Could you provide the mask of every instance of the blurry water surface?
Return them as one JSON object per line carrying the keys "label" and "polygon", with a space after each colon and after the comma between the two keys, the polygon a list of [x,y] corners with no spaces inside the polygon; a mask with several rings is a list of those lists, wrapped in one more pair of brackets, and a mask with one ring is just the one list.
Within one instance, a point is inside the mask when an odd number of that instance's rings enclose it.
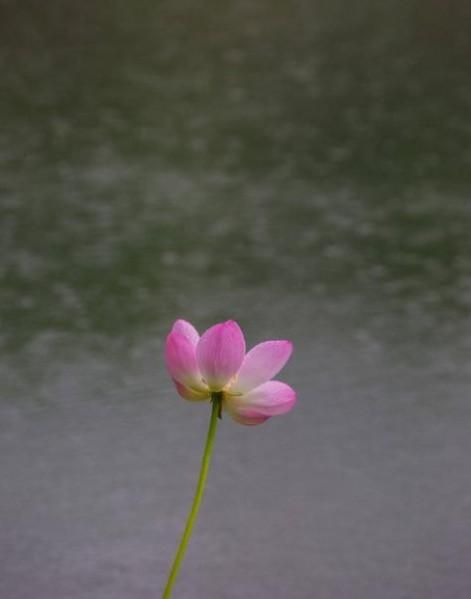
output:
{"label": "blurry water surface", "polygon": [[163,339],[175,317],[186,317],[201,329],[223,318],[237,318],[247,332],[249,345],[270,337],[293,338],[297,353],[283,375],[299,392],[299,406],[291,415],[251,429],[223,420],[203,511],[175,593],[176,597],[343,599],[468,599],[471,595],[470,361],[471,349],[471,60],[470,10],[465,1],[357,2],[239,0],[229,5],[206,1],[82,3],[0,1],[0,348],[0,598],[5,599],[140,599],[159,596],[193,491],[209,410],[177,399],[162,366]]}

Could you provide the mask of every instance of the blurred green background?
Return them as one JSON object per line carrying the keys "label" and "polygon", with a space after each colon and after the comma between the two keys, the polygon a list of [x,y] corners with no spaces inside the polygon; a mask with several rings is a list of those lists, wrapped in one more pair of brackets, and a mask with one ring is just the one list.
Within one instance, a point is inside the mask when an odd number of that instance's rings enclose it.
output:
{"label": "blurred green background", "polygon": [[[249,433],[224,422],[220,462],[216,459],[213,492],[176,596],[332,599],[469,599],[471,580],[464,556],[470,556],[469,465],[471,318],[471,7],[465,0],[376,2],[240,0],[231,3],[174,1],[46,2],[0,0],[0,292],[1,402],[0,595],[6,599],[158,597],[190,497],[208,413],[175,399],[162,365],[162,339],[175,317],[186,317],[201,329],[227,317],[239,319],[251,344],[264,338],[292,337],[298,350],[285,375],[301,395],[296,414]],[[245,501],[235,499],[246,481]]]}

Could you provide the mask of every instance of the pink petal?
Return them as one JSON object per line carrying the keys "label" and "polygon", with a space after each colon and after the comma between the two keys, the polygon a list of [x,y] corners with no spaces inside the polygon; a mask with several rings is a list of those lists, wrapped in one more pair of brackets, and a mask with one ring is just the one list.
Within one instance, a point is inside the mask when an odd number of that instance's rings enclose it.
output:
{"label": "pink petal", "polygon": [[202,375],[209,387],[214,391],[221,390],[226,384],[238,371],[242,363],[245,352],[245,340],[242,332],[238,324],[234,321],[226,321],[226,322],[215,325],[208,329],[202,336],[196,348],[197,361]]}
{"label": "pink petal", "polygon": [[196,359],[195,348],[191,341],[185,336],[178,332],[171,332],[168,336],[166,341],[165,354],[167,368],[172,378],[187,387],[193,388],[196,390],[204,390],[204,385],[202,381]]}
{"label": "pink petal", "polygon": [[209,400],[210,396],[209,391],[196,391],[185,386],[178,382],[179,381],[174,380],[174,383],[179,394],[182,398],[192,401],[200,401]]}
{"label": "pink petal", "polygon": [[291,410],[296,402],[296,392],[288,385],[278,381],[270,381],[262,385],[243,395],[227,395],[225,402],[225,407],[235,419],[247,419],[251,420],[255,419],[266,418],[285,413]]}
{"label": "pink petal", "polygon": [[261,343],[257,345],[248,352],[237,375],[237,379],[229,391],[237,393],[244,393],[258,386],[274,377],[283,367],[291,356],[293,350],[293,346],[291,342],[283,340],[276,340]]}
{"label": "pink petal", "polygon": [[233,412],[230,416],[234,419],[233,420],[240,424],[247,425],[254,425],[261,424],[268,420],[270,418],[265,416],[253,417],[252,418],[248,417],[241,416]]}
{"label": "pink petal", "polygon": [[179,319],[174,322],[172,329],[172,332],[175,332],[181,334],[187,338],[191,342],[193,346],[196,346],[200,338],[199,334],[195,328],[192,324],[182,319]]}

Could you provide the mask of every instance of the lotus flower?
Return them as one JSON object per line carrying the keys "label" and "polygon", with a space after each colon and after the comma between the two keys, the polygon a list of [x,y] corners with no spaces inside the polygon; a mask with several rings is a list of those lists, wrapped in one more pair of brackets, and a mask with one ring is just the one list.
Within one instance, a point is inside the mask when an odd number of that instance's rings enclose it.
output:
{"label": "lotus flower", "polygon": [[283,368],[291,355],[293,347],[291,342],[284,340],[276,340],[266,341],[255,346],[247,354],[244,336],[238,324],[231,320],[211,326],[201,337],[191,323],[181,320],[176,320],[167,338],[165,355],[167,367],[179,394],[187,400],[196,401],[210,400],[214,394],[219,394],[222,399],[222,409],[228,412],[236,422],[247,425],[261,424],[273,416],[282,414],[291,410],[296,401],[296,392],[285,383],[271,379]]}

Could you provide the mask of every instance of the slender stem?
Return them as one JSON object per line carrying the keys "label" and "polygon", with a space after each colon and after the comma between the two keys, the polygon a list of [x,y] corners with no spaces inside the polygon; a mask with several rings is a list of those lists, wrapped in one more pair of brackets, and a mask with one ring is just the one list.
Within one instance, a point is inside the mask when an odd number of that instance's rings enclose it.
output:
{"label": "slender stem", "polygon": [[168,599],[170,595],[178,574],[198,514],[202,499],[213,449],[217,425],[217,421],[220,416],[222,397],[222,393],[212,393],[212,411],[203,455],[201,465],[199,477],[192,505],[188,517],[181,541],[176,553],[163,594],[161,599]]}

